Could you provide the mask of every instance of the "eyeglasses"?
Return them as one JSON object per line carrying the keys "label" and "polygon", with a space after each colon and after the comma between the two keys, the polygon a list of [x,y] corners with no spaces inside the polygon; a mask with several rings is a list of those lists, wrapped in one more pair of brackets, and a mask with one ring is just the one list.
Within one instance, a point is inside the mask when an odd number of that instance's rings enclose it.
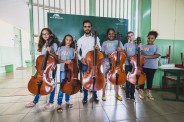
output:
{"label": "eyeglasses", "polygon": [[91,26],[82,26],[85,28],[91,28]]}
{"label": "eyeglasses", "polygon": [[42,33],[42,37],[44,35],[51,35],[48,33]]}

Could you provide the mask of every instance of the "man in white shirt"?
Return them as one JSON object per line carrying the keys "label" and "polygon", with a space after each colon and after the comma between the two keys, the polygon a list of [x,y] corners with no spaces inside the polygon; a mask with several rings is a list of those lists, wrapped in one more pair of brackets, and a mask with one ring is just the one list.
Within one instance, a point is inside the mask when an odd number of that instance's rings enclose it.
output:
{"label": "man in white shirt", "polygon": [[[88,68],[87,65],[85,61],[85,57],[87,53],[88,52],[94,49],[94,43],[95,39],[93,35],[92,37],[91,29],[92,31],[92,24],[90,20],[86,20],[83,22],[83,26],[84,34],[77,42],[78,48],[78,52],[79,52],[81,48],[82,53],[81,57],[79,54],[79,59],[81,60],[82,64],[82,71],[83,73],[86,72]],[[84,87],[83,89],[84,93],[83,104],[87,103],[88,97],[88,89],[87,91]],[[97,102],[99,101],[97,94],[97,92],[95,91],[93,91],[94,101]],[[101,48],[100,45],[99,39],[97,36],[97,43],[96,47],[97,49]]]}

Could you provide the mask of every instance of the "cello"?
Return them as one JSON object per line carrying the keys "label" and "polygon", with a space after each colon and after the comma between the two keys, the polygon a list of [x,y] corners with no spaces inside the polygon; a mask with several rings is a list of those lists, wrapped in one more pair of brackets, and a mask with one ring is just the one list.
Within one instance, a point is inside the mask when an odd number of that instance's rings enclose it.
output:
{"label": "cello", "polygon": [[[115,52],[111,53],[109,59],[110,57],[110,60],[112,63],[111,69],[109,71],[107,75],[107,79],[110,80],[108,81],[114,85],[121,85],[125,83],[126,81],[126,73],[123,68],[123,64],[125,63],[126,57],[125,53],[122,51],[113,51]],[[120,47],[120,33],[118,30],[117,34],[118,38],[118,47]]]}
{"label": "cello", "polygon": [[[37,95],[35,94],[42,95],[48,95],[54,88],[54,78],[52,76],[53,69],[56,67],[56,61],[54,57],[50,55],[49,54],[48,50],[45,55],[41,55],[37,57],[36,62],[36,67],[35,65],[36,70],[37,70],[35,75],[31,77],[31,78],[28,84],[28,89],[32,94]],[[46,41],[46,47],[50,46],[52,39],[54,39],[52,36],[48,41],[47,43]]]}
{"label": "cello", "polygon": [[[128,81],[132,84],[141,85],[145,83],[146,79],[146,74],[143,72],[142,67],[143,66],[145,62],[145,58],[141,55],[140,48],[139,46],[138,46],[137,53],[137,54],[131,57],[130,58],[130,63],[132,66],[132,71],[128,73],[127,78]],[[137,45],[138,45],[140,44],[141,40],[139,36],[137,39]]]}
{"label": "cello", "polygon": [[[79,66],[78,57],[76,53],[74,55],[74,59],[72,59],[70,64],[65,64],[66,76],[64,80],[63,78],[63,81],[60,86],[60,90],[64,92],[65,93],[70,95],[75,94],[80,90],[82,85],[80,80],[78,78],[79,69],[78,66]],[[74,40],[75,46],[75,52],[77,49],[77,44],[76,40]]]}
{"label": "cello", "polygon": [[104,75],[101,70],[101,66],[102,66],[104,59],[104,54],[97,49],[96,49],[95,45],[96,47],[97,41],[97,33],[95,30],[95,36],[94,34],[95,38],[94,45],[94,50],[90,51],[86,54],[85,60],[87,65],[88,65],[88,68],[86,72],[84,73],[82,81],[83,87],[88,90],[93,91],[97,91],[103,89],[105,85],[105,79]]}

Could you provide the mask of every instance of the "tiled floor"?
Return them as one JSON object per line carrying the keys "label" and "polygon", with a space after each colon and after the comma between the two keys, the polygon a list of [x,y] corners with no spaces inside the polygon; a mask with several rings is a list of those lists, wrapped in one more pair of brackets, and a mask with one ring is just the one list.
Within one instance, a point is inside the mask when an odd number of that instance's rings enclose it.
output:
{"label": "tiled floor", "polygon": [[[175,94],[171,92],[153,91],[153,94],[155,98],[154,102],[149,100],[150,99],[140,100],[136,90],[136,101],[134,102],[130,100],[123,99],[123,101],[117,101],[114,96],[114,90],[110,90],[110,85],[108,85],[108,90],[106,91],[107,97],[107,102],[100,101],[97,105],[97,103],[93,103],[93,107],[92,109],[91,93],[89,96],[87,105],[83,105],[81,101],[82,101],[83,93],[78,93],[75,95],[71,96],[71,101],[73,104],[73,108],[66,108],[63,103],[64,111],[58,114],[56,110],[46,111],[42,111],[37,109],[37,107],[31,108],[25,108],[25,104],[33,100],[33,96],[29,92],[27,89],[27,84],[30,78],[31,74],[31,69],[26,69],[24,70],[17,70],[13,73],[1,73],[0,76],[0,122],[107,122],[111,121],[116,122],[184,122],[184,102],[178,102],[163,100],[164,97],[169,98],[175,98]],[[42,96],[39,102],[39,107],[42,108],[45,103],[46,103],[48,96]],[[121,95],[125,98],[124,90],[120,90]],[[98,94],[99,98],[101,98],[102,91],[99,91]],[[55,107],[56,105],[57,97],[57,93],[56,91],[55,100]],[[180,99],[184,99],[184,98],[181,94]],[[59,80],[59,78],[56,79]]]}

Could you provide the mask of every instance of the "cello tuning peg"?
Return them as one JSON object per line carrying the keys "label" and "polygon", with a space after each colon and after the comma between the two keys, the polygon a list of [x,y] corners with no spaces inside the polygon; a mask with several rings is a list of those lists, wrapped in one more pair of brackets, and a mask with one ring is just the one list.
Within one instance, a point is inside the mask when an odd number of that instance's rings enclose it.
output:
{"label": "cello tuning peg", "polygon": [[117,38],[117,34],[116,33],[114,38]]}
{"label": "cello tuning peg", "polygon": [[141,43],[141,37],[137,37],[136,42],[137,44]]}
{"label": "cello tuning peg", "polygon": [[116,35],[115,33],[115,38],[118,37],[116,38],[124,37],[122,36],[124,35],[120,34],[119,30]]}
{"label": "cello tuning peg", "polygon": [[140,41],[141,41],[141,37],[137,37],[137,40]]}
{"label": "cello tuning peg", "polygon": [[119,29],[117,31],[117,35],[118,33],[121,37],[122,35]]}
{"label": "cello tuning peg", "polygon": [[92,36],[96,36],[94,35],[98,36],[99,36],[99,35],[95,29],[94,32],[93,31]]}
{"label": "cello tuning peg", "polygon": [[76,37],[74,35],[73,40],[76,44]]}

